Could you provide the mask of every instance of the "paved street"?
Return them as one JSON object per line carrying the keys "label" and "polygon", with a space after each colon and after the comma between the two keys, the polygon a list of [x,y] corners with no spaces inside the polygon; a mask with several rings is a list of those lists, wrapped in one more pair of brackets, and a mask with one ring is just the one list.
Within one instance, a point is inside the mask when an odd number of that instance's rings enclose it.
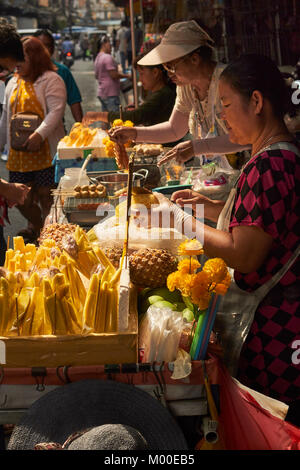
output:
{"label": "paved street", "polygon": [[[93,62],[89,61],[77,60],[71,70],[73,74],[82,95],[82,105],[84,113],[90,110],[100,110],[100,106],[97,97],[97,83],[94,77]],[[13,236],[15,236],[18,231],[26,226],[25,220],[21,215],[17,209],[13,208],[9,210],[9,216],[11,224],[7,224],[4,231],[5,239],[9,234],[11,241]],[[67,106],[65,116],[66,127],[68,132],[74,121],[69,108]],[[2,178],[7,179],[8,173],[4,161],[0,160],[0,174]]]}

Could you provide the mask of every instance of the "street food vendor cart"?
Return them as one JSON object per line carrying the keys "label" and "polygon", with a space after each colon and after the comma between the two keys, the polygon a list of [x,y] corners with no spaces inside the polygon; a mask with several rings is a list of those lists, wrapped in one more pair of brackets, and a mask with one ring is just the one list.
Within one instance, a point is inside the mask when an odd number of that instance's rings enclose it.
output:
{"label": "street food vendor cart", "polygon": [[[41,235],[39,247],[27,245],[17,236],[14,240],[14,247],[8,249],[1,280],[2,315],[0,345],[1,360],[0,375],[0,424],[19,423],[35,403],[58,388],[86,381],[88,387],[89,379],[110,381],[136,387],[160,402],[180,425],[189,449],[274,449],[276,444],[271,438],[253,433],[253,427],[257,426],[257,416],[262,416],[265,425],[281,426],[282,432],[290,436],[289,424],[283,422],[287,409],[241,386],[231,378],[219,357],[219,348],[210,342],[216,305],[214,295],[205,311],[202,331],[199,327],[201,320],[190,322],[190,329],[185,334],[184,308],[180,310],[178,299],[175,308],[170,308],[171,303],[162,297],[156,301],[147,294],[157,288],[166,288],[167,277],[174,274],[179,265],[171,252],[167,253],[166,246],[177,247],[186,241],[157,239],[152,248],[149,239],[145,249],[132,251],[129,212],[133,204],[142,200],[151,206],[156,194],[148,190],[141,191],[133,185],[133,158],[128,170],[125,201],[113,206],[115,213],[108,222],[112,231],[118,226],[124,214],[121,251],[115,266],[116,246],[110,247],[113,251],[111,259],[104,247],[112,241],[107,239],[98,244],[97,230],[85,232],[81,225],[67,222],[61,199],[70,197],[70,193],[56,191],[52,209]],[[178,322],[176,342],[174,324],[166,326],[153,353],[154,330],[149,322],[148,312],[167,315]],[[252,439],[243,439],[238,431],[247,421],[246,416],[251,415]],[[242,420],[233,415],[235,405],[244,413]],[[164,283],[154,284],[160,276],[159,269],[164,272]],[[144,293],[145,309],[138,301],[138,295]],[[149,280],[148,284],[140,285],[138,277]],[[92,192],[96,191],[95,182],[91,179]],[[105,231],[100,222],[98,229],[103,235]],[[297,447],[300,441],[297,437],[293,445]],[[74,187],[71,197],[76,198],[76,192]],[[129,270],[130,255],[134,260]],[[187,264],[192,265],[191,255]],[[140,334],[143,330],[143,343]]]}

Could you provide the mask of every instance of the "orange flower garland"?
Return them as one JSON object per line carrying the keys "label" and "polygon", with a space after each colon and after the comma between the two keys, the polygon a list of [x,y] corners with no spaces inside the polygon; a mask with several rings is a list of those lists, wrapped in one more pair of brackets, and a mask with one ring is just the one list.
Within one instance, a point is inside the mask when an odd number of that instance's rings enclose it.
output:
{"label": "orange flower garland", "polygon": [[197,306],[198,310],[205,310],[208,306],[213,292],[220,295],[225,295],[230,284],[231,280],[226,263],[220,258],[213,258],[206,261],[200,272],[201,265],[198,260],[191,257],[194,255],[204,254],[204,250],[200,242],[196,240],[187,240],[178,247],[178,254],[181,256],[189,256],[189,258],[182,259],[178,264],[177,270],[169,275],[167,281],[167,287],[171,292],[176,289],[180,290],[184,297],[189,297],[192,303]]}

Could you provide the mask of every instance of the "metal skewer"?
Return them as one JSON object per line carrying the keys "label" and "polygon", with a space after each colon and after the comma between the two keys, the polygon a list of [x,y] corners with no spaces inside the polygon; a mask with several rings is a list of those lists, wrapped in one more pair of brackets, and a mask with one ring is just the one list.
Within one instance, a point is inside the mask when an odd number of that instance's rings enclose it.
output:
{"label": "metal skewer", "polygon": [[136,153],[132,152],[129,158],[128,169],[127,195],[127,202],[126,223],[126,230],[124,244],[125,265],[127,269],[128,248],[129,228],[130,214],[131,202],[132,192],[133,180],[133,176],[134,160],[135,154]]}

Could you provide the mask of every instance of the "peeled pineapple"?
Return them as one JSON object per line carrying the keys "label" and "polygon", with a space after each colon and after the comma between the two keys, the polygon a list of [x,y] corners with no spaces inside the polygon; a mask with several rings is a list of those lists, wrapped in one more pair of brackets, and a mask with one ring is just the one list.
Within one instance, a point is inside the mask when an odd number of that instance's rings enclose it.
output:
{"label": "peeled pineapple", "polygon": [[104,250],[103,250],[105,254],[111,262],[116,269],[118,269],[120,265],[120,260],[122,256],[123,249],[118,247],[113,247],[115,248],[104,248]]}
{"label": "peeled pineapple", "polygon": [[133,253],[130,257],[130,278],[132,282],[138,285],[146,287],[160,287],[166,285],[166,280],[169,274],[177,269],[177,259],[169,251],[162,249],[152,249],[144,248],[146,249],[141,249]]}

